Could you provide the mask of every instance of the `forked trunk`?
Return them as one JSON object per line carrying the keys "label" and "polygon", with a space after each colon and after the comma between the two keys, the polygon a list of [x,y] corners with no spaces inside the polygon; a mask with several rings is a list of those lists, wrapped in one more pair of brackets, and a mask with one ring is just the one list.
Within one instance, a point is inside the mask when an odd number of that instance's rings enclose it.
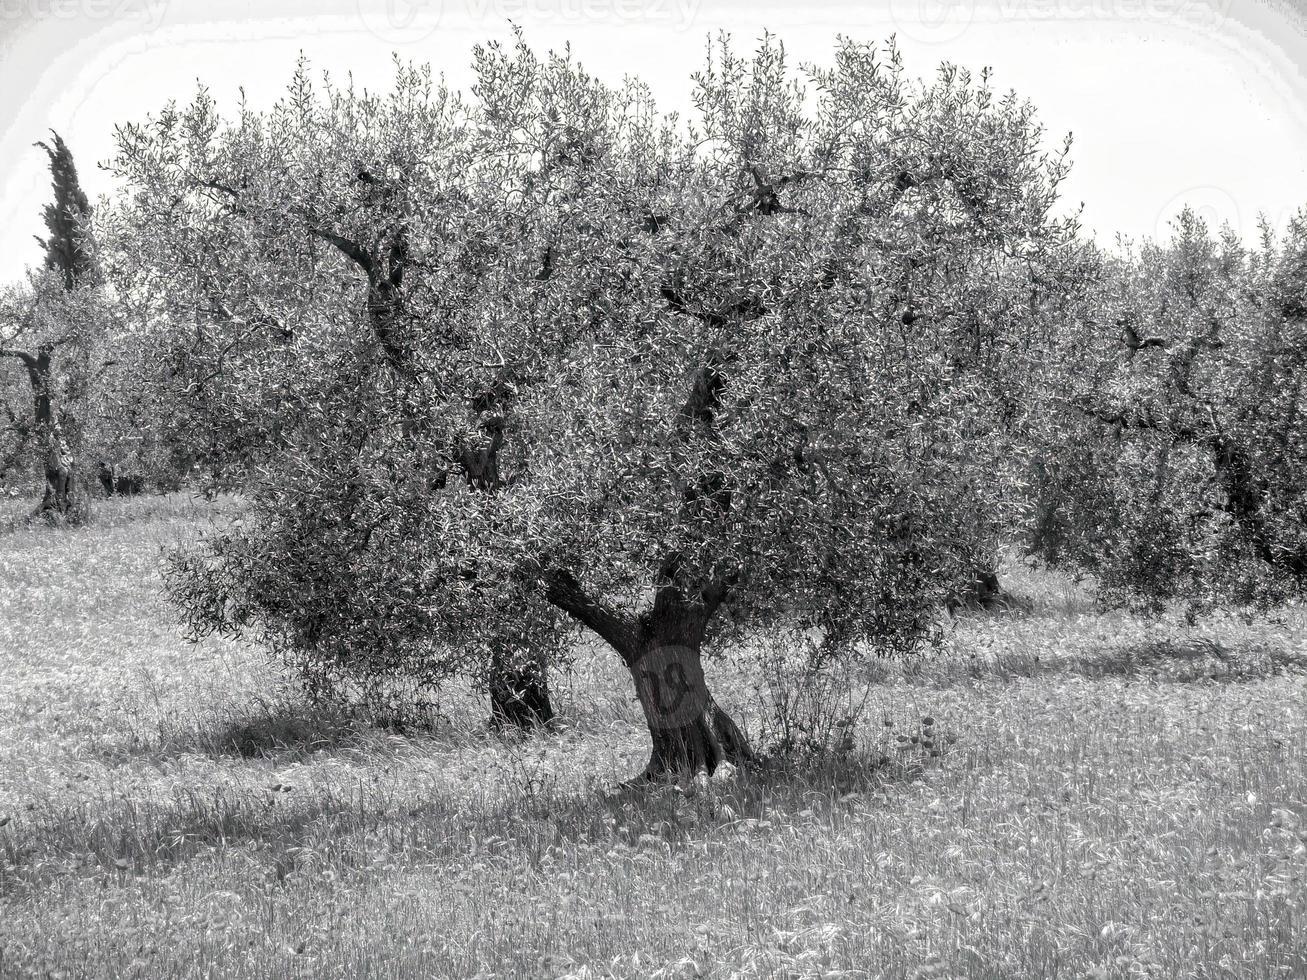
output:
{"label": "forked trunk", "polygon": [[670,775],[685,777],[702,770],[711,774],[722,762],[743,763],[754,759],[740,727],[715,702],[706,685],[700,654],[707,624],[725,597],[729,584],[725,579],[688,596],[676,585],[677,561],[666,561],[660,575],[664,583],[656,592],[652,606],[638,617],[616,609],[589,594],[572,573],[556,570],[548,576],[546,599],[603,638],[621,657],[632,677],[651,737],[651,755],[642,775],[649,780]]}
{"label": "forked trunk", "polygon": [[523,662],[507,657],[496,656],[492,661],[487,682],[488,693],[491,705],[491,726],[497,729],[509,727],[524,731],[539,727],[547,727],[552,724],[554,713],[549,694],[547,668],[537,657]]}
{"label": "forked trunk", "polygon": [[643,774],[648,780],[668,776],[692,775],[701,769],[712,775],[721,762],[741,763],[753,759],[746,738],[733,720],[713,699],[707,687],[702,667],[699,637],[692,635],[678,637],[655,630],[632,649],[620,651],[632,675],[651,736],[651,754]]}

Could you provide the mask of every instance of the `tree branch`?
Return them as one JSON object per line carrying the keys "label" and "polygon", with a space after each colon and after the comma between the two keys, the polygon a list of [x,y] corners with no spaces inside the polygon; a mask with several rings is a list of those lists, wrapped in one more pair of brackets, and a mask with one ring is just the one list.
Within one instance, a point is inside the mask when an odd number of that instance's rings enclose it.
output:
{"label": "tree branch", "polygon": [[310,233],[332,244],[366,273],[370,280],[375,276],[375,263],[371,255],[357,242],[318,227],[311,220],[308,227]]}
{"label": "tree branch", "polygon": [[547,573],[545,599],[594,632],[607,642],[625,658],[635,651],[639,639],[638,628],[633,618],[625,616],[590,595],[572,573],[566,570],[554,570]]}
{"label": "tree branch", "polygon": [[29,371],[36,369],[36,360],[35,356],[22,350],[6,348],[0,348],[0,357],[13,357],[21,360]]}
{"label": "tree branch", "polygon": [[1070,404],[1084,415],[1106,424],[1127,429],[1154,431],[1170,435],[1179,440],[1202,444],[1210,444],[1216,437],[1216,433],[1201,430],[1191,425],[1185,425],[1169,419],[1160,419],[1141,409],[1113,409],[1094,406],[1088,395],[1072,397]]}
{"label": "tree branch", "polygon": [[664,283],[660,288],[660,294],[672,312],[689,316],[711,327],[723,327],[735,320],[748,321],[765,315],[769,310],[760,298],[751,295],[724,305],[716,310],[698,309],[691,306],[688,299],[680,289],[669,283]]}

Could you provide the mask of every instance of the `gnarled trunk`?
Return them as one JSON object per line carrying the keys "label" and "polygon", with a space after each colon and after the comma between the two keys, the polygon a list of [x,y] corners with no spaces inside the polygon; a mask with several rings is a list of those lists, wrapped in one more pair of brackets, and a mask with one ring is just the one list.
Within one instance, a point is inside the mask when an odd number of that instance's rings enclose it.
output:
{"label": "gnarled trunk", "polygon": [[526,662],[496,655],[492,660],[487,681],[487,688],[491,706],[490,726],[497,729],[507,727],[525,731],[537,727],[548,727],[553,723],[554,715],[549,693],[547,669],[543,661],[535,657]]}
{"label": "gnarled trunk", "polygon": [[545,598],[605,640],[621,657],[632,677],[651,737],[651,754],[642,776],[651,779],[667,775],[692,775],[701,769],[711,774],[721,762],[743,763],[754,759],[746,739],[736,723],[717,705],[707,687],[700,653],[706,626],[729,590],[729,578],[718,579],[696,592],[677,586],[677,560],[666,561],[652,607],[638,617],[613,607],[588,592],[570,571],[556,569],[548,572]]}
{"label": "gnarled trunk", "polygon": [[72,464],[69,456],[56,441],[49,448],[46,455],[45,464],[46,487],[38,512],[65,515],[72,509],[74,493],[74,482]]}
{"label": "gnarled trunk", "polygon": [[649,779],[706,771],[710,775],[724,760],[737,764],[753,759],[746,738],[733,719],[716,703],[707,687],[701,660],[702,624],[677,609],[664,614],[647,616],[629,645],[618,650],[631,673],[651,737],[651,755],[642,775]]}
{"label": "gnarled trunk", "polygon": [[[51,350],[42,347],[35,356],[23,355],[32,388],[34,419],[44,453],[42,462],[46,483],[42,498],[33,513],[32,517],[49,516],[64,518],[74,514],[77,497],[77,488],[74,469],[74,447],[70,447],[69,442],[57,419],[51,392],[54,382]],[[73,426],[72,437],[76,445],[77,426]]]}

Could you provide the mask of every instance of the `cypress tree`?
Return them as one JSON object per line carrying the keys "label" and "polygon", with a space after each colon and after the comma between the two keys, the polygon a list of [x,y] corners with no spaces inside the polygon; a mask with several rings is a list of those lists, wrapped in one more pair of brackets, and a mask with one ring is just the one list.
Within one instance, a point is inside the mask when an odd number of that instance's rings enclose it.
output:
{"label": "cypress tree", "polygon": [[89,225],[92,210],[87,197],[80,185],[78,174],[71,152],[58,133],[52,131],[53,145],[41,141],[35,144],[47,153],[52,179],[53,201],[44,207],[43,216],[48,232],[48,237],[37,239],[45,253],[44,263],[46,268],[56,271],[62,278],[65,289],[70,291],[80,285],[90,283],[96,276],[94,259],[90,248]]}

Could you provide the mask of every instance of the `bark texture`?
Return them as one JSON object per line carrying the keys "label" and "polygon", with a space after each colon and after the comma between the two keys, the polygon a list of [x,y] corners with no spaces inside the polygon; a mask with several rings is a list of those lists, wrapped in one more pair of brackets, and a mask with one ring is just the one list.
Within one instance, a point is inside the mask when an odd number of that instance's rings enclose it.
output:
{"label": "bark texture", "polygon": [[733,719],[714,700],[704,677],[701,655],[706,625],[725,594],[725,586],[710,586],[689,599],[681,588],[668,583],[658,590],[651,608],[637,616],[623,614],[589,595],[569,572],[556,572],[549,580],[548,599],[602,637],[620,655],[632,677],[650,735],[651,754],[641,776],[646,779],[692,775],[700,770],[711,774],[723,761],[738,765],[755,759],[745,736]]}
{"label": "bark texture", "polygon": [[736,723],[714,700],[706,684],[701,659],[700,638],[691,630],[683,633],[666,627],[680,625],[651,621],[637,646],[620,651],[633,679],[650,734],[652,752],[642,775],[649,779],[706,771],[710,776],[723,761],[741,764],[753,758],[747,741]]}

